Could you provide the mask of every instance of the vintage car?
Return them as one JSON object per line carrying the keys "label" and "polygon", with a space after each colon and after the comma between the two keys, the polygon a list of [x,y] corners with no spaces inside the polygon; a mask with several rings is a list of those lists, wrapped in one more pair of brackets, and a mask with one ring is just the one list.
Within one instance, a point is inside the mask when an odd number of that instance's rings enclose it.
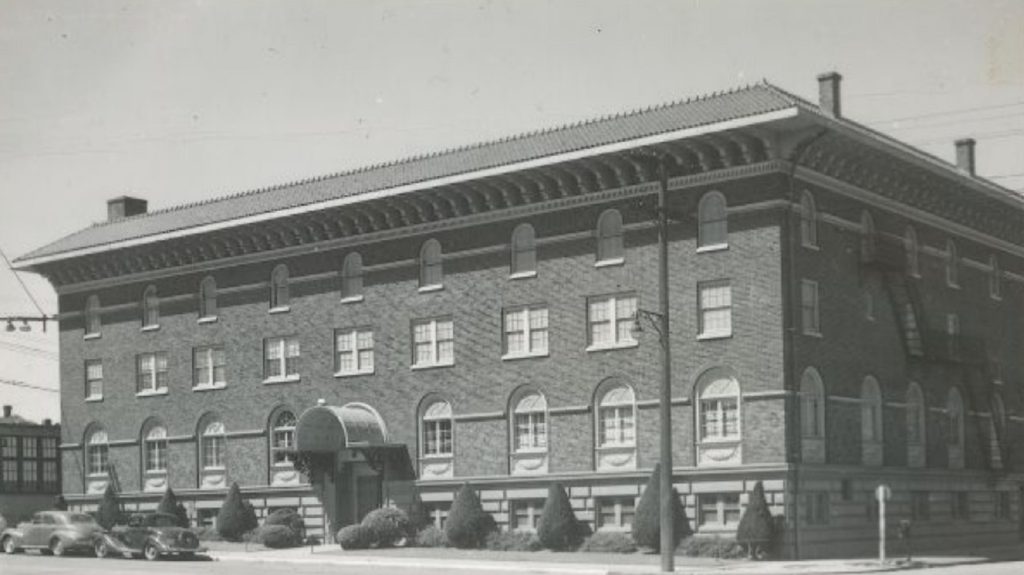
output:
{"label": "vintage car", "polygon": [[204,547],[200,547],[198,537],[190,531],[179,526],[177,518],[170,514],[156,512],[132,514],[125,525],[119,525],[96,539],[93,547],[96,557],[103,558],[115,554],[131,557],[141,556],[149,560],[155,560],[166,555],[175,555],[186,557],[207,551]]}
{"label": "vintage car", "polygon": [[103,528],[90,516],[82,513],[66,511],[42,511],[34,514],[31,521],[19,523],[16,527],[4,529],[0,534],[0,547],[5,553],[12,554],[25,549],[39,549],[43,554],[63,555],[69,551],[81,550],[85,551],[93,549],[96,538],[103,533]]}

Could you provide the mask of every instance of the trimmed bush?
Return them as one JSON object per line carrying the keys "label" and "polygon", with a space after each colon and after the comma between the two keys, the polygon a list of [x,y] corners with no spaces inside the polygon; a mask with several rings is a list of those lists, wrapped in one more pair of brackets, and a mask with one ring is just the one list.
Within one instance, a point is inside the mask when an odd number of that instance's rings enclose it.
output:
{"label": "trimmed bush", "polygon": [[409,515],[409,519],[413,527],[417,531],[422,530],[429,526],[433,526],[433,520],[429,515],[426,508],[418,494],[416,494],[410,507]]}
{"label": "trimmed bush", "polygon": [[337,532],[336,539],[340,546],[345,550],[350,550],[367,549],[374,543],[372,530],[360,524],[354,524],[342,528]]}
{"label": "trimmed bush", "polygon": [[271,525],[265,525],[257,530],[254,540],[269,548],[286,548],[300,546],[302,543],[301,537],[296,534],[289,526],[281,524],[275,524]]}
{"label": "trimmed bush", "polygon": [[201,541],[207,542],[210,541],[223,541],[224,539],[216,529],[211,526],[199,526],[190,529],[197,537]]}
{"label": "trimmed bush", "polygon": [[97,521],[103,528],[108,530],[123,522],[123,514],[120,502],[112,485],[108,483],[98,508],[96,517]]}
{"label": "trimmed bush", "polygon": [[762,482],[758,481],[750,495],[748,503],[737,529],[736,541],[747,548],[748,557],[760,557],[765,549],[769,548],[773,542],[774,530],[774,522],[766,501]]}
{"label": "trimmed bush", "polygon": [[[660,497],[659,463],[655,467],[637,506],[632,531],[633,539],[639,547],[646,547],[656,551],[660,550],[660,512],[661,508]],[[673,487],[672,491],[673,531],[673,547],[678,546],[679,542],[693,533],[677,490]]]}
{"label": "trimmed bush", "polygon": [[580,525],[575,515],[564,487],[559,483],[550,485],[537,530],[537,537],[542,545],[546,548],[554,550],[565,550],[577,547],[582,539]]}
{"label": "trimmed bush", "polygon": [[216,524],[217,530],[224,539],[230,541],[240,541],[243,535],[257,527],[258,523],[254,510],[251,505],[243,499],[237,483],[232,483],[228,493],[218,513]]}
{"label": "trimmed bush", "polygon": [[444,531],[433,525],[429,525],[420,530],[416,535],[415,540],[416,547],[433,548],[439,548],[448,546],[447,538]]}
{"label": "trimmed bush", "polygon": [[487,535],[485,542],[485,547],[490,550],[501,551],[541,551],[544,547],[541,542],[535,534],[526,532],[516,531],[494,531]]}
{"label": "trimmed bush", "polygon": [[302,516],[295,510],[291,508],[283,508],[275,511],[268,515],[264,522],[264,526],[273,526],[282,525],[287,527],[292,530],[298,540],[301,542],[305,535],[305,525]]}
{"label": "trimmed bush", "polygon": [[163,513],[174,515],[178,520],[179,527],[189,527],[189,521],[187,512],[183,505],[178,501],[176,496],[172,489],[168,486],[158,506],[157,511]]}
{"label": "trimmed bush", "polygon": [[615,553],[624,554],[633,553],[637,551],[637,547],[631,536],[623,532],[605,531],[599,531],[583,540],[579,550],[583,552]]}
{"label": "trimmed bush", "polygon": [[374,541],[380,547],[389,547],[399,544],[403,544],[414,535],[415,531],[408,516],[402,509],[390,507],[373,510],[364,517],[362,525],[372,532]]}
{"label": "trimmed bush", "polygon": [[481,548],[485,542],[487,535],[496,529],[496,523],[492,516],[484,511],[475,491],[467,482],[460,488],[450,509],[445,531],[449,544],[457,548]]}
{"label": "trimmed bush", "polygon": [[62,495],[58,494],[58,495],[54,497],[53,504],[53,510],[64,511],[68,510],[68,503]]}
{"label": "trimmed bush", "polygon": [[742,546],[730,539],[723,539],[717,536],[713,537],[705,537],[695,536],[685,540],[677,548],[677,552],[690,557],[704,557],[720,559],[734,559],[743,558],[746,554]]}

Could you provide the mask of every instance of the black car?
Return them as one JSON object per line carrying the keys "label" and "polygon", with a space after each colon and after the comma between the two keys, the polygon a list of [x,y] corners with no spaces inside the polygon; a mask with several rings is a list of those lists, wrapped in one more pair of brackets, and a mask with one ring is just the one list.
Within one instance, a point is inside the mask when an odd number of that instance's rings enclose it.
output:
{"label": "black car", "polygon": [[189,557],[207,550],[199,545],[198,537],[187,529],[179,526],[178,519],[174,515],[156,512],[132,514],[125,525],[119,525],[97,539],[94,546],[96,556],[102,558],[115,554],[120,554],[126,557],[142,556],[149,560],[156,560],[163,556],[170,555]]}

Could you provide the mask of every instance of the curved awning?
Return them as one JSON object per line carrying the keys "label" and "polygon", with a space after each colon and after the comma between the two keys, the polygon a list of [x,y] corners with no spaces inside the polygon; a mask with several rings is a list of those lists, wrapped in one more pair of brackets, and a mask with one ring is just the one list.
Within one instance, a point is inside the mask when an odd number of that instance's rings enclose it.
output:
{"label": "curved awning", "polygon": [[320,405],[311,408],[302,413],[296,426],[296,451],[334,453],[344,448],[386,445],[388,440],[386,428],[378,413],[367,405],[359,403],[350,403],[340,407]]}

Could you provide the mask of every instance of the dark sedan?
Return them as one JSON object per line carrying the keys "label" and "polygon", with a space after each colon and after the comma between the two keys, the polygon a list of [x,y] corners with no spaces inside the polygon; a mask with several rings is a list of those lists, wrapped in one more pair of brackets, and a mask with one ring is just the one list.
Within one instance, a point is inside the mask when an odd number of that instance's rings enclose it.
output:
{"label": "dark sedan", "polygon": [[205,552],[206,548],[200,547],[197,536],[187,529],[179,526],[177,518],[173,515],[158,512],[133,514],[128,520],[126,525],[118,525],[95,541],[94,550],[97,557],[103,558],[113,554],[118,554],[128,557],[142,556],[148,560],[155,560],[167,555],[175,555],[186,557]]}

